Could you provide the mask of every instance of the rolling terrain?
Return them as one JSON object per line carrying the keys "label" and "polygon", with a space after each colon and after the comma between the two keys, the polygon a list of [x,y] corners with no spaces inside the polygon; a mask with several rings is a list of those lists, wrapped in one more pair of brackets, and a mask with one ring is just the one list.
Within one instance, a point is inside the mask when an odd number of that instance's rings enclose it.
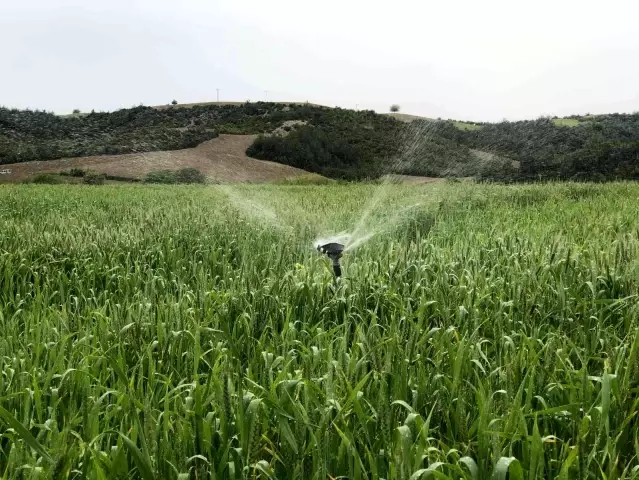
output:
{"label": "rolling terrain", "polygon": [[[572,180],[603,181],[639,179],[639,114],[617,114],[577,116],[497,123],[456,121],[424,118],[406,114],[384,114],[296,103],[243,103],[223,102],[135,108],[62,117],[46,112],[0,108],[0,166],[13,165],[11,174],[0,175],[0,182],[21,181],[39,173],[58,173],[65,168],[88,168],[112,175],[138,179],[151,171],[180,169],[187,166],[199,169],[212,181],[268,181],[290,178],[288,167],[339,180],[371,180],[389,174],[429,177],[471,177],[482,180],[514,182],[548,180]],[[252,161],[247,158],[277,163],[280,167]],[[225,137],[215,141],[219,135],[234,135],[239,137]]]}
{"label": "rolling terrain", "polygon": [[19,182],[38,174],[47,173],[55,174],[75,168],[103,173],[108,175],[141,180],[148,172],[167,169],[172,170],[189,167],[199,169],[211,183],[226,182],[239,182],[258,183],[278,181],[309,175],[306,171],[278,163],[250,158],[245,153],[247,148],[255,140],[255,135],[220,135],[219,137],[205,142],[193,148],[171,151],[160,151],[115,155],[91,156],[44,161],[24,162],[10,165],[11,174],[0,176],[0,182]]}

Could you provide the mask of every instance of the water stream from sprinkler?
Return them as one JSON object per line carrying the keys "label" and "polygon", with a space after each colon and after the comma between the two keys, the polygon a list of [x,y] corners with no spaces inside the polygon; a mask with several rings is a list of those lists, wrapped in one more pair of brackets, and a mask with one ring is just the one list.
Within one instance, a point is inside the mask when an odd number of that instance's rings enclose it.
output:
{"label": "water stream from sprinkler", "polygon": [[[359,216],[354,222],[352,230],[326,236],[315,240],[314,245],[321,253],[327,254],[333,263],[333,267],[336,277],[341,276],[341,267],[338,262],[344,253],[352,251],[361,246],[380,234],[389,231],[394,228],[405,219],[407,214],[421,206],[421,202],[397,208],[392,208],[389,215],[385,215],[382,222],[374,214],[389,213],[386,208],[398,179],[393,175],[411,168],[420,157],[419,149],[424,142],[430,139],[432,132],[432,124],[428,122],[418,122],[412,124],[401,140],[402,146],[400,153],[390,164],[387,170],[387,174],[382,178],[380,183],[374,190],[373,194],[365,204]],[[331,251],[336,252],[331,256]]]}
{"label": "water stream from sprinkler", "polygon": [[[407,214],[420,206],[422,202],[406,205],[391,205],[395,185],[403,180],[396,175],[409,172],[418,160],[423,161],[420,151],[422,145],[432,137],[433,126],[431,121],[412,122],[403,132],[400,142],[401,147],[397,156],[388,162],[383,176],[357,214],[352,217],[352,228],[338,233],[326,235],[313,241],[313,248],[328,256],[332,263],[334,273],[337,278],[342,275],[340,260],[344,253],[351,252],[380,234],[395,228],[406,219]],[[296,221],[290,221],[290,210],[284,215],[275,208],[271,208],[266,204],[271,202],[265,198],[260,198],[253,193],[232,185],[217,185],[217,189],[224,194],[231,205],[240,212],[242,216],[255,222],[271,226],[286,234],[293,234],[296,230]],[[296,218],[301,217],[305,212],[299,208]],[[323,226],[329,231],[330,223]],[[295,210],[296,205],[290,205],[290,209]]]}

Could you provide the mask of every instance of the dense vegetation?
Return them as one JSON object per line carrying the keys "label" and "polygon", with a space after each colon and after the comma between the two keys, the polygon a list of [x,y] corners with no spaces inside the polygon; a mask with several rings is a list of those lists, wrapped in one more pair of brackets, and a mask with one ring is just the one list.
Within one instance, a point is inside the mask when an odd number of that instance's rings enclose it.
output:
{"label": "dense vegetation", "polygon": [[567,125],[554,119],[544,118],[533,121],[491,123],[462,125],[458,122],[418,120],[408,124],[393,123],[378,125],[374,128],[357,121],[357,113],[352,120],[331,122],[331,129],[321,126],[309,125],[287,136],[259,137],[248,151],[249,155],[292,165],[328,176],[342,178],[366,178],[389,172],[440,177],[445,176],[463,177],[470,176],[486,179],[509,180],[569,179],[592,180],[639,179],[639,114],[618,114],[590,117],[585,121],[576,121]]}
{"label": "dense vegetation", "polygon": [[176,171],[170,170],[152,171],[147,174],[144,179],[144,183],[169,184],[202,184],[206,183],[206,177],[202,172],[194,168],[183,168]]}
{"label": "dense vegetation", "polygon": [[60,117],[47,112],[0,109],[0,164],[15,163],[34,160],[47,160],[65,157],[141,152],[157,150],[172,150],[193,147],[204,141],[218,136],[215,131],[199,126],[183,125],[176,121],[161,122],[157,115],[147,115],[155,110],[142,107],[108,113],[93,113],[83,116]]}
{"label": "dense vegetation", "polygon": [[[639,187],[633,184],[508,186],[443,184],[419,187],[356,185],[181,188],[128,186],[114,187],[4,186],[0,193],[0,478],[11,480],[28,478],[163,479],[241,478],[458,479],[639,479],[639,336],[637,198]],[[343,281],[334,283],[329,262],[312,248],[314,238],[358,226],[356,238],[383,232],[345,255]]]}
{"label": "dense vegetation", "polygon": [[396,155],[399,146],[398,137],[403,131],[404,125],[390,117],[378,115],[370,111],[360,112],[338,109],[330,109],[310,118],[304,118],[309,124],[295,127],[288,135],[277,135],[261,136],[248,148],[247,154],[256,158],[280,162],[333,178],[353,179],[362,178],[374,178],[386,172],[386,163]]}
{"label": "dense vegetation", "polygon": [[[163,108],[137,107],[109,113],[93,113],[60,117],[49,113],[0,109],[0,163],[8,163],[98,154],[109,154],[186,148],[215,137],[217,133],[266,134],[257,138],[246,153],[256,158],[288,164],[333,178],[354,179],[373,178],[387,172],[431,176],[473,177],[502,180],[563,179],[602,180],[639,178],[639,114],[616,114],[558,119],[542,118],[534,121],[486,123],[420,120],[407,124],[385,115],[304,104],[280,104],[259,102],[236,105],[207,105]],[[284,124],[291,121],[298,121],[294,126]]]}
{"label": "dense vegetation", "polygon": [[524,122],[504,122],[496,124],[482,124],[480,129],[465,131],[459,137],[459,141],[474,148],[499,154],[520,162],[520,170],[508,174],[515,179],[592,179],[596,180],[625,179],[639,179],[639,113],[634,114],[615,114],[590,117],[568,127],[558,124],[554,119],[546,118]]}

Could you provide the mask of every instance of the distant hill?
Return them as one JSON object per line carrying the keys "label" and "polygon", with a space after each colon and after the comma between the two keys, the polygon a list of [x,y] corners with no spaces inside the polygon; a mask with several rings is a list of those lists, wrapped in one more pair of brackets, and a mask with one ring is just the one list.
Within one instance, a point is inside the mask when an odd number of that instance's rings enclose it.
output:
{"label": "distant hill", "polygon": [[63,117],[44,112],[0,109],[0,165],[37,160],[44,161],[65,158],[99,156],[188,149],[216,138],[219,134],[255,135],[255,140],[247,145],[246,154],[257,159],[275,162],[334,178],[349,179],[374,178],[388,173],[429,177],[469,177],[510,181],[548,179],[571,179],[598,180],[639,178],[639,114],[617,114],[559,118],[542,118],[530,121],[489,123],[429,119],[405,114],[377,114],[371,111],[357,111],[300,103],[237,103],[232,102],[132,108],[106,113],[77,114]]}

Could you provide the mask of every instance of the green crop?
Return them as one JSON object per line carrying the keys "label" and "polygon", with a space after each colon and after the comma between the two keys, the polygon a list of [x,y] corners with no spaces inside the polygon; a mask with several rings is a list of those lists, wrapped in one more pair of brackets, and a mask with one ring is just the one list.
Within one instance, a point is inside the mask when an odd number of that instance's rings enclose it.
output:
{"label": "green crop", "polygon": [[[633,184],[501,186],[444,183],[424,186],[372,185],[167,187],[159,186],[4,186],[0,193],[0,478],[179,479],[193,478],[362,479],[599,479],[639,478],[639,186]],[[329,261],[313,248],[313,239],[359,226],[363,234],[379,233],[343,257],[344,278],[335,283]],[[375,207],[367,217],[361,215],[371,203]]]}

